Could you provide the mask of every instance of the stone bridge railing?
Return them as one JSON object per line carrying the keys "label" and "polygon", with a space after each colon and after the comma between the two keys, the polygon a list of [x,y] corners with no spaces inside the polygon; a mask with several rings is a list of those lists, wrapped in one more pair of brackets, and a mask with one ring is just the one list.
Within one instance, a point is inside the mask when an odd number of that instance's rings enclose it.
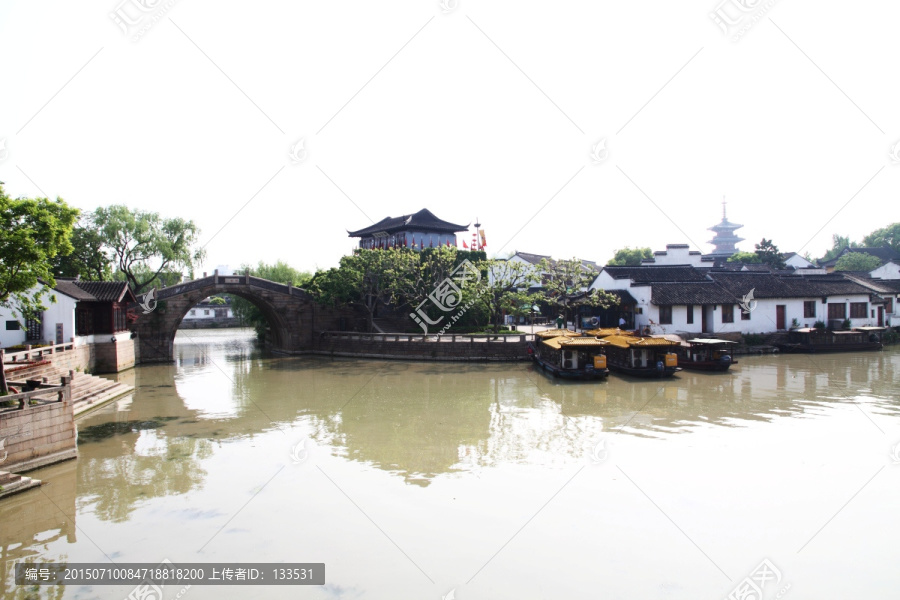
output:
{"label": "stone bridge railing", "polygon": [[213,275],[157,290],[156,296],[157,300],[163,300],[194,291],[218,285],[244,285],[287,295],[306,295],[304,289],[260,278],[248,274],[232,275],[228,276],[215,273]]}

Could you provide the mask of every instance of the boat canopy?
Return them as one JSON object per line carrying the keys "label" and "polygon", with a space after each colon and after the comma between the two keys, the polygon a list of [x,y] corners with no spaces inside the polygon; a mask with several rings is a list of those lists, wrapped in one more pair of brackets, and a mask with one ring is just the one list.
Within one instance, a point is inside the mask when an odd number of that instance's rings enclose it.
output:
{"label": "boat canopy", "polygon": [[662,338],[646,338],[627,335],[616,335],[605,338],[610,344],[622,348],[664,347],[680,346],[680,343]]}
{"label": "boat canopy", "polygon": [[703,339],[696,339],[688,340],[688,343],[693,344],[715,345],[718,344],[736,344],[736,342],[729,340],[710,338],[705,338]]}
{"label": "boat canopy", "polygon": [[631,335],[630,333],[622,330],[618,328],[600,328],[589,330],[585,332],[588,335],[601,338],[614,335]]}
{"label": "boat canopy", "polygon": [[580,337],[581,334],[567,329],[550,329],[542,331],[535,332],[535,336],[544,339],[550,339],[558,337]]}
{"label": "boat canopy", "polygon": [[603,347],[609,345],[609,342],[595,338],[573,337],[562,336],[549,339],[545,339],[541,342],[547,346],[554,349],[571,348],[586,349]]}

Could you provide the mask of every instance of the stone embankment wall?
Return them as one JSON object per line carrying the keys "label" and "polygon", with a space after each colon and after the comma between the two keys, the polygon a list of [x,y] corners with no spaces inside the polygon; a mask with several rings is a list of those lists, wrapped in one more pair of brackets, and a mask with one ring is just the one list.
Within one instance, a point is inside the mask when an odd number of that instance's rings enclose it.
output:
{"label": "stone embankment wall", "polygon": [[4,440],[4,448],[0,452],[0,466],[4,471],[21,472],[31,470],[54,463],[77,457],[73,403],[70,399],[66,401],[41,404],[34,406],[28,405],[22,410],[6,410],[0,414],[0,439]]}
{"label": "stone embankment wall", "polygon": [[116,373],[134,367],[137,361],[136,341],[130,337],[128,331],[114,336],[116,341],[97,343],[90,345],[92,352],[91,368],[93,373]]}
{"label": "stone embankment wall", "polygon": [[313,353],[323,355],[357,357],[366,358],[451,361],[511,361],[528,360],[526,335],[502,336],[486,336],[444,335],[438,341],[437,336],[398,334],[366,334],[335,332],[323,332],[318,339]]}

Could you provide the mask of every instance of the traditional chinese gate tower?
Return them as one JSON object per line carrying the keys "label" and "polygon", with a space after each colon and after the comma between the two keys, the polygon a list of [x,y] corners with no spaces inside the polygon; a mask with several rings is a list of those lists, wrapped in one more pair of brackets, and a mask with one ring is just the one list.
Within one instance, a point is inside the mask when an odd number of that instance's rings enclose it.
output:
{"label": "traditional chinese gate tower", "polygon": [[396,217],[388,217],[368,227],[354,231],[348,231],[348,236],[360,238],[359,247],[364,249],[411,248],[420,249],[444,246],[457,246],[456,233],[468,230],[468,225],[460,225],[442,220],[425,208],[415,213]]}

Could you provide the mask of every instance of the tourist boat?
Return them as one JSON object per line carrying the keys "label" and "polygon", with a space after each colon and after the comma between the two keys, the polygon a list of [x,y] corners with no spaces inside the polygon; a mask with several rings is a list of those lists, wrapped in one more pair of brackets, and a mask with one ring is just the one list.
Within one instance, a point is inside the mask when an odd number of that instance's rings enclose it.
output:
{"label": "tourist boat", "polygon": [[604,338],[614,335],[634,335],[629,331],[623,330],[617,327],[613,328],[599,328],[585,331],[585,335],[593,337]]}
{"label": "tourist boat", "polygon": [[678,348],[679,360],[679,365],[684,369],[710,371],[726,371],[733,365],[738,363],[733,358],[728,346],[737,342],[720,339],[710,338],[706,339],[695,339],[689,340],[683,345]]}
{"label": "tourist boat", "polygon": [[814,353],[833,352],[879,350],[883,348],[881,333],[886,329],[883,327],[866,327],[848,331],[832,331],[814,328],[801,328],[790,330],[786,342],[776,344],[781,351],[795,353]]}
{"label": "tourist boat", "polygon": [[642,337],[625,334],[611,335],[601,339],[609,343],[606,349],[607,363],[610,370],[639,377],[669,377],[681,370],[675,350],[681,344],[664,338]]}
{"label": "tourist boat", "polygon": [[569,379],[591,380],[602,379],[608,376],[607,360],[603,352],[608,345],[606,341],[588,337],[581,337],[573,332],[554,337],[546,334],[549,332],[540,332],[545,335],[535,335],[539,340],[528,348],[535,363],[552,376]]}

